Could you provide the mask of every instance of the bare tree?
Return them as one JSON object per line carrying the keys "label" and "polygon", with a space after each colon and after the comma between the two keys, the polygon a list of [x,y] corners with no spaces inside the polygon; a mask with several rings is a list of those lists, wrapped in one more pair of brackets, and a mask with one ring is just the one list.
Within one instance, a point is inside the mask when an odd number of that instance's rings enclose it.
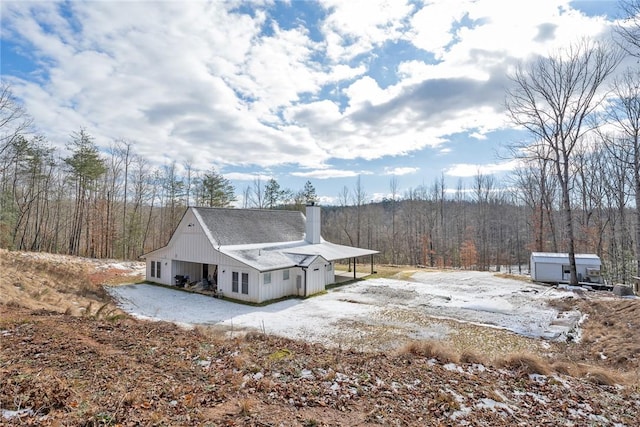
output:
{"label": "bare tree", "polygon": [[[522,146],[520,152],[525,156],[533,154],[534,156],[547,155],[560,184],[570,267],[570,283],[575,284],[579,283],[576,272],[574,232],[570,194],[570,185],[574,150],[585,133],[592,129],[589,122],[596,108],[602,101],[605,95],[603,88],[605,81],[619,63],[621,56],[599,43],[583,41],[560,50],[548,57],[540,57],[526,67],[519,65],[511,76],[513,87],[508,90],[506,108],[513,122],[529,131],[536,142],[530,147]],[[548,149],[539,149],[539,144]]]}
{"label": "bare tree", "polygon": [[251,200],[251,185],[246,185],[243,190],[242,203],[242,208],[245,209],[249,208]]}
{"label": "bare tree", "polygon": [[615,80],[613,91],[615,95],[607,107],[608,119],[613,124],[620,135],[620,137],[602,136],[609,151],[617,161],[622,163],[631,169],[632,179],[635,196],[636,248],[637,268],[637,274],[640,275],[640,86],[640,72],[636,70],[628,70]]}
{"label": "bare tree", "polygon": [[390,188],[391,200],[391,229],[392,227],[391,237],[392,263],[397,265],[397,244],[396,239],[397,235],[396,230],[396,206],[398,195],[398,182],[397,177],[393,176],[391,179],[389,184]]}
{"label": "bare tree", "polygon": [[192,187],[194,183],[192,177],[193,167],[191,161],[186,161],[182,163],[186,173],[185,194],[185,206],[190,207],[191,205],[191,197]]}
{"label": "bare tree", "polygon": [[537,159],[529,159],[519,168],[514,171],[513,186],[516,193],[516,199],[524,203],[531,211],[529,223],[531,227],[533,240],[529,246],[530,250],[541,252],[548,250],[547,240],[551,240],[551,248],[554,252],[558,252],[558,245],[554,214],[554,209],[557,192],[555,175],[550,171],[548,157],[542,156]]}
{"label": "bare tree", "polygon": [[623,43],[620,43],[626,52],[634,56],[639,57],[640,55],[640,0],[624,0],[619,3],[622,13],[625,18],[620,22],[616,28],[616,32],[622,37]]}
{"label": "bare tree", "polygon": [[261,209],[265,207],[265,189],[260,177],[256,177],[253,181],[252,191],[249,196],[250,202],[253,207]]}
{"label": "bare tree", "polygon": [[340,210],[341,214],[340,213],[341,218],[340,222],[342,230],[347,237],[350,245],[354,246],[354,240],[349,230],[349,190],[347,186],[343,186],[342,190],[338,195],[339,204],[342,209]]}
{"label": "bare tree", "polygon": [[0,157],[4,153],[17,137],[27,132],[32,123],[32,119],[27,114],[23,107],[17,101],[14,97],[9,85],[5,83],[0,83]]}
{"label": "bare tree", "polygon": [[360,248],[361,238],[361,228],[363,211],[363,207],[366,201],[367,195],[362,184],[360,174],[357,179],[356,184],[353,190],[353,199],[356,210],[356,246]]}
{"label": "bare tree", "polygon": [[127,258],[128,254],[128,250],[129,238],[127,232],[127,223],[126,225],[127,217],[128,191],[129,177],[129,168],[131,164],[131,142],[124,140],[119,140],[119,146],[120,154],[123,158],[124,166],[124,173],[123,177],[124,181],[122,211],[122,257]]}

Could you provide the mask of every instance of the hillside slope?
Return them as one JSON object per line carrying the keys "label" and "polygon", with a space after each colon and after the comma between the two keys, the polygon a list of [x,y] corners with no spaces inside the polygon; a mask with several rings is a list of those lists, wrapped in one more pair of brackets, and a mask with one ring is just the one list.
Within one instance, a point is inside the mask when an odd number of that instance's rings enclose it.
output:
{"label": "hillside slope", "polygon": [[101,285],[125,282],[131,283],[142,280],[144,276],[144,262],[121,262],[113,260],[102,260],[44,253],[9,251],[0,248],[0,301],[4,304],[35,309],[43,309],[75,315],[90,314],[106,304],[102,311],[117,311],[115,305],[111,304],[111,299]]}
{"label": "hillside slope", "polygon": [[[603,322],[624,324],[638,307],[637,301],[613,300],[585,306],[594,312],[585,325],[585,344],[566,344],[566,354],[557,356],[568,361],[557,365],[534,355],[511,355],[498,360],[484,360],[481,347],[474,353],[456,354],[434,343],[415,343],[389,353],[364,353],[334,349],[257,333],[229,337],[221,331],[208,328],[186,330],[168,323],[140,321],[110,310],[100,295],[101,282],[127,279],[125,269],[113,269],[113,263],[71,258],[38,259],[38,254],[1,253],[0,302],[0,424],[19,425],[299,425],[303,426],[402,425],[494,425],[636,425],[640,396],[637,383],[637,329],[614,334]],[[21,278],[5,284],[9,268]],[[38,294],[31,284],[38,283],[48,292]],[[584,364],[591,359],[609,372]],[[621,334],[627,338],[624,349],[617,340]],[[4,294],[12,286],[22,293]],[[621,347],[617,354],[608,343]]]}

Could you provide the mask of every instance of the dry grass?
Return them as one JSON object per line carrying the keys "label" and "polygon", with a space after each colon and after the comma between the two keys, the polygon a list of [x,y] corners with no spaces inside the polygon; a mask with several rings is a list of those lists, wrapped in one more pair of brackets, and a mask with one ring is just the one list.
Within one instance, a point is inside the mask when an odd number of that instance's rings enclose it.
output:
{"label": "dry grass", "polygon": [[495,277],[519,281],[526,282],[530,283],[531,281],[530,277],[526,275],[513,274],[507,273],[495,273],[494,275]]}
{"label": "dry grass", "polygon": [[582,339],[579,343],[566,347],[564,357],[609,370],[616,370],[622,373],[636,371],[640,366],[640,300],[618,299],[610,298],[606,299],[564,300],[561,304],[571,304],[572,309],[576,309],[588,315],[587,319],[582,326]]}
{"label": "dry grass", "polygon": [[238,409],[238,414],[245,417],[250,416],[256,406],[256,402],[254,400],[246,398],[242,398],[244,399],[240,399],[237,403]]}
{"label": "dry grass", "polygon": [[551,367],[553,371],[563,375],[573,375],[576,371],[576,369],[575,364],[571,364],[567,362],[566,362],[559,361],[552,364]]}
{"label": "dry grass", "polygon": [[460,363],[460,356],[449,346],[441,342],[435,341],[413,341],[408,343],[399,350],[399,354],[410,354],[422,357],[435,359],[442,363]]}
{"label": "dry grass", "polygon": [[110,298],[100,282],[96,282],[94,275],[97,264],[82,258],[51,254],[9,251],[0,249],[0,303],[36,310],[49,310],[76,316],[89,316],[107,318],[123,314],[111,303]]}
{"label": "dry grass", "polygon": [[527,374],[549,375],[552,371],[552,370],[548,362],[540,357],[535,355],[523,353],[518,353],[516,354],[512,354],[504,358],[499,359],[495,361],[495,365],[498,367],[506,368],[523,372]]}
{"label": "dry grass", "polygon": [[488,361],[486,359],[475,351],[470,350],[466,349],[468,350],[463,350],[460,354],[459,359],[460,363],[467,364],[484,364]]}
{"label": "dry grass", "polygon": [[622,382],[616,375],[609,371],[602,369],[591,369],[586,373],[585,377],[588,381],[594,384],[600,385],[613,386]]}

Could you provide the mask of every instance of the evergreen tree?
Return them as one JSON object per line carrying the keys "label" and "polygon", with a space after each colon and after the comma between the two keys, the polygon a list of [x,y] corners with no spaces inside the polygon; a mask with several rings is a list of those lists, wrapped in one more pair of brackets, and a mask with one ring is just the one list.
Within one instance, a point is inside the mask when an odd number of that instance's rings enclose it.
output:
{"label": "evergreen tree", "polygon": [[235,193],[235,189],[231,183],[214,169],[213,167],[209,172],[205,173],[200,184],[200,204],[209,207],[229,207],[236,200]]}
{"label": "evergreen tree", "polygon": [[105,162],[101,157],[92,137],[82,128],[80,131],[72,134],[72,140],[68,146],[72,153],[70,157],[64,159],[65,164],[67,164],[74,181],[75,187],[75,204],[72,225],[69,240],[68,252],[73,255],[80,255],[80,240],[82,234],[88,235],[90,231],[90,215],[88,203],[90,199],[90,195],[95,189],[95,184],[100,176],[106,172]]}
{"label": "evergreen tree", "polygon": [[282,189],[278,182],[272,177],[267,183],[265,187],[265,204],[268,209],[273,209],[280,205],[284,202],[286,191]]}
{"label": "evergreen tree", "polygon": [[311,183],[310,181],[307,181],[304,186],[302,194],[302,195],[306,204],[317,203],[318,199],[315,188]]}

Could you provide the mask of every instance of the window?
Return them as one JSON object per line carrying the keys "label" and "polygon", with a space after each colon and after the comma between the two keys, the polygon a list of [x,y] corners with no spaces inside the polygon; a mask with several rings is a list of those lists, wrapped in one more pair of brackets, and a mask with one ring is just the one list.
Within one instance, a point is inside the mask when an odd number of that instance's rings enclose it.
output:
{"label": "window", "polygon": [[239,290],[239,273],[237,272],[232,272],[232,292],[233,292],[237,293]]}
{"label": "window", "polygon": [[151,261],[151,266],[150,275],[151,277],[155,277],[155,266],[156,262],[155,261]]}
{"label": "window", "polygon": [[290,269],[289,271],[288,269],[283,271],[283,279],[284,281],[289,280],[290,276]]}
{"label": "window", "polygon": [[266,285],[271,283],[271,272],[268,272],[264,273],[264,284]]}
{"label": "window", "polygon": [[242,273],[242,293],[244,294],[248,294],[249,275],[248,273]]}
{"label": "window", "polygon": [[563,265],[563,274],[570,274],[570,266],[568,265]]}
{"label": "window", "polygon": [[157,261],[156,264],[156,276],[157,278],[161,278],[161,261]]}
{"label": "window", "polygon": [[326,269],[328,272],[332,271],[332,265],[330,262],[328,265],[327,263]]}

